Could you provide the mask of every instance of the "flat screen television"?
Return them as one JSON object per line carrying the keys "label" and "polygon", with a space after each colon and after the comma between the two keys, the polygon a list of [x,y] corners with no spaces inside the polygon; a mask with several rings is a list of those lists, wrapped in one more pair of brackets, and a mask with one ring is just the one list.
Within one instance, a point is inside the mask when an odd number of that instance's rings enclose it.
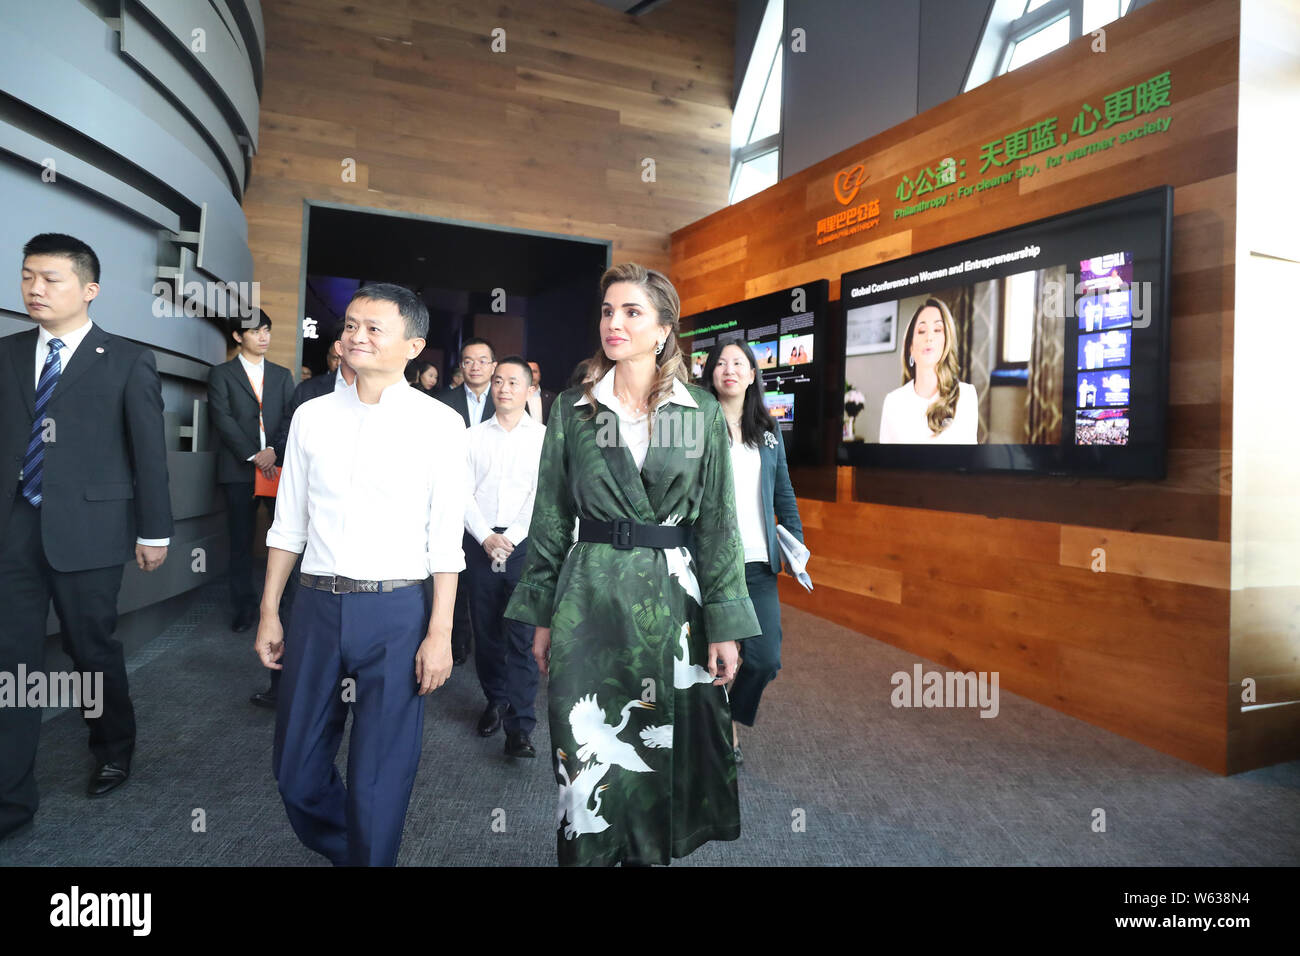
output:
{"label": "flat screen television", "polygon": [[680,338],[683,351],[688,354],[691,381],[701,386],[707,356],[717,342],[743,340],[750,346],[762,375],[764,403],[782,430],[788,460],[791,465],[814,465],[821,464],[826,356],[826,333],[829,281],[821,278],[798,286],[683,317]]}
{"label": "flat screen television", "polygon": [[1165,466],[1169,339],[1168,314],[1173,189],[1163,186],[843,274],[840,286],[845,348],[841,366],[845,404],[838,455],[840,464],[934,470],[1035,472],[1056,475],[1163,479]]}

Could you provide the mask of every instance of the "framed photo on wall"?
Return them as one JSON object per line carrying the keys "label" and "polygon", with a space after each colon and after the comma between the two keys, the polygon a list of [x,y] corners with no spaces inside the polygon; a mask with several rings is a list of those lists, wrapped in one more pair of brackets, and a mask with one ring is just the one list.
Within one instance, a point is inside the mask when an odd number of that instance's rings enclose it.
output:
{"label": "framed photo on wall", "polygon": [[897,301],[889,301],[849,309],[846,314],[846,352],[847,356],[894,352],[897,346]]}

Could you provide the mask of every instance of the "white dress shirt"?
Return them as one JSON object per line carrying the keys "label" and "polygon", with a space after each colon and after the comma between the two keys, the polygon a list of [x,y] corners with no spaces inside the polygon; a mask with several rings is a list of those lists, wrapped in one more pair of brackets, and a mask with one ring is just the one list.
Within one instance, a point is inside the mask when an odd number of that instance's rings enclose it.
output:
{"label": "white dress shirt", "polygon": [[528,536],[546,427],[524,412],[515,427],[507,432],[495,414],[484,422],[468,430],[468,462],[471,493],[465,515],[465,527],[481,545],[494,527],[506,527],[504,535],[516,546]]}
{"label": "white dress shirt", "polygon": [[466,394],[467,402],[467,408],[471,428],[481,423],[484,410],[489,393],[489,389],[485,388],[481,396],[476,396],[468,384],[463,384],[463,388]]}
{"label": "white dress shirt", "polygon": [[465,568],[462,540],[467,496],[467,429],[456,410],[412,388],[401,378],[383,390],[378,404],[361,403],[355,383],[301,405],[292,418],[273,522],[266,538],[267,546],[303,554],[302,570],[308,574],[342,576],[362,580],[422,579],[435,572],[459,572]]}
{"label": "white dress shirt", "polygon": [[34,386],[38,385],[49,351],[48,341],[56,337],[62,341],[64,347],[57,352],[60,363],[60,376],[67,367],[74,353],[92,327],[92,323],[88,320],[83,326],[69,333],[57,336],[52,335],[43,327],[39,328],[35,353]]}
{"label": "white dress shirt", "polygon": [[[598,401],[615,412],[619,420],[620,438],[631,453],[638,472],[642,468],[650,442],[648,415],[644,414],[633,417],[614,394],[614,378],[616,366],[612,366],[593,388],[593,393]],[[691,396],[683,383],[675,377],[670,395],[658,403],[657,410],[670,402],[698,409],[698,404]],[[574,406],[588,404],[585,394],[575,401]]]}
{"label": "white dress shirt", "polygon": [[[237,357],[252,385],[254,393],[259,402],[259,451],[267,447],[263,420],[260,410],[260,405],[262,400],[265,364],[264,360],[255,364],[245,358],[242,352],[237,353]],[[246,461],[251,461],[254,456],[250,456]]]}
{"label": "white dress shirt", "polygon": [[926,415],[929,407],[937,397],[923,398],[917,395],[913,383],[909,382],[886,394],[882,406],[879,439],[879,443],[922,444],[976,444],[978,425],[978,398],[974,386],[960,381],[958,399],[952,423],[937,435],[931,432]]}
{"label": "white dress shirt", "polygon": [[733,483],[736,501],[736,516],[744,551],[745,563],[757,561],[766,562],[770,560],[764,511],[761,499],[761,455],[758,448],[748,446],[733,436],[730,454],[733,467]]}
{"label": "white dress shirt", "polygon": [[540,424],[543,419],[543,414],[542,401],[540,395],[540,391],[533,393],[527,400],[527,413]]}
{"label": "white dress shirt", "polygon": [[[60,376],[66,368],[77,348],[81,344],[93,325],[92,321],[87,321],[83,326],[71,332],[56,336],[52,335],[43,326],[39,328],[35,356],[35,369],[34,386],[38,385],[49,351],[49,340],[58,337],[64,346],[57,353],[60,364]],[[170,538],[150,539],[137,537],[136,543],[144,546],[165,547],[169,545]]]}

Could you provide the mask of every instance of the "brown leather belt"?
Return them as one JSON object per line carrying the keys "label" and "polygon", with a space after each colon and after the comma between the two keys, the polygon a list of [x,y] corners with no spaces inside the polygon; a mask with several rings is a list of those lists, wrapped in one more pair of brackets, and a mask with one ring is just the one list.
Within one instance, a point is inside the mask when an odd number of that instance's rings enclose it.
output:
{"label": "brown leather belt", "polygon": [[300,582],[305,587],[327,591],[334,594],[357,593],[387,593],[399,588],[423,584],[426,579],[398,579],[382,581],[368,580],[357,580],[340,576],[314,575],[300,572]]}

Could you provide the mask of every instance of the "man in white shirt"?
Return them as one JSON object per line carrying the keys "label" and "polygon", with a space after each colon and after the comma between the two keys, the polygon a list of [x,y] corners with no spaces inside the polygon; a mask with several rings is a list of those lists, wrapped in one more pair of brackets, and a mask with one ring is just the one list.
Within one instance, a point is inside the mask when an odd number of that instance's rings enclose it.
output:
{"label": "man in white shirt", "polygon": [[510,356],[497,362],[491,385],[496,414],[468,431],[468,472],[471,491],[464,517],[465,529],[479,547],[466,549],[470,612],[474,625],[476,667],[487,705],[477,727],[480,734],[488,737],[504,724],[506,734],[505,753],[512,757],[536,757],[529,737],[536,723],[534,705],[538,683],[537,666],[532,653],[533,627],[502,616],[523,570],[545,426],[524,411],[534,389],[531,368],[520,356]]}
{"label": "man in white shirt", "polygon": [[[291,824],[303,843],[338,865],[392,865],[396,862],[408,800],[419,762],[425,694],[441,686],[452,672],[451,625],[457,578],[465,563],[461,546],[466,496],[466,429],[456,413],[405,383],[404,368],[424,348],[428,327],[428,309],[412,291],[388,283],[362,286],[347,307],[342,340],[344,359],[356,373],[355,384],[304,403],[294,414],[288,437],[276,516],[267,538],[268,564],[256,649],[265,666],[284,669],[278,698],[273,767]],[[300,551],[303,567],[286,642],[277,613],[277,603]],[[353,716],[346,789],[334,765],[349,703]],[[424,584],[433,576],[432,608]]]}
{"label": "man in white shirt", "polygon": [[[496,363],[494,350],[487,340],[475,337],[466,340],[462,343],[460,364],[457,370],[463,378],[459,385],[453,380],[449,388],[435,393],[435,397],[449,405],[459,413],[469,429],[494,415],[495,410],[490,386]],[[473,638],[473,624],[469,610],[467,582],[462,578],[453,619],[453,660],[456,665],[467,661]],[[464,550],[471,551],[477,546],[467,533],[463,543]]]}

